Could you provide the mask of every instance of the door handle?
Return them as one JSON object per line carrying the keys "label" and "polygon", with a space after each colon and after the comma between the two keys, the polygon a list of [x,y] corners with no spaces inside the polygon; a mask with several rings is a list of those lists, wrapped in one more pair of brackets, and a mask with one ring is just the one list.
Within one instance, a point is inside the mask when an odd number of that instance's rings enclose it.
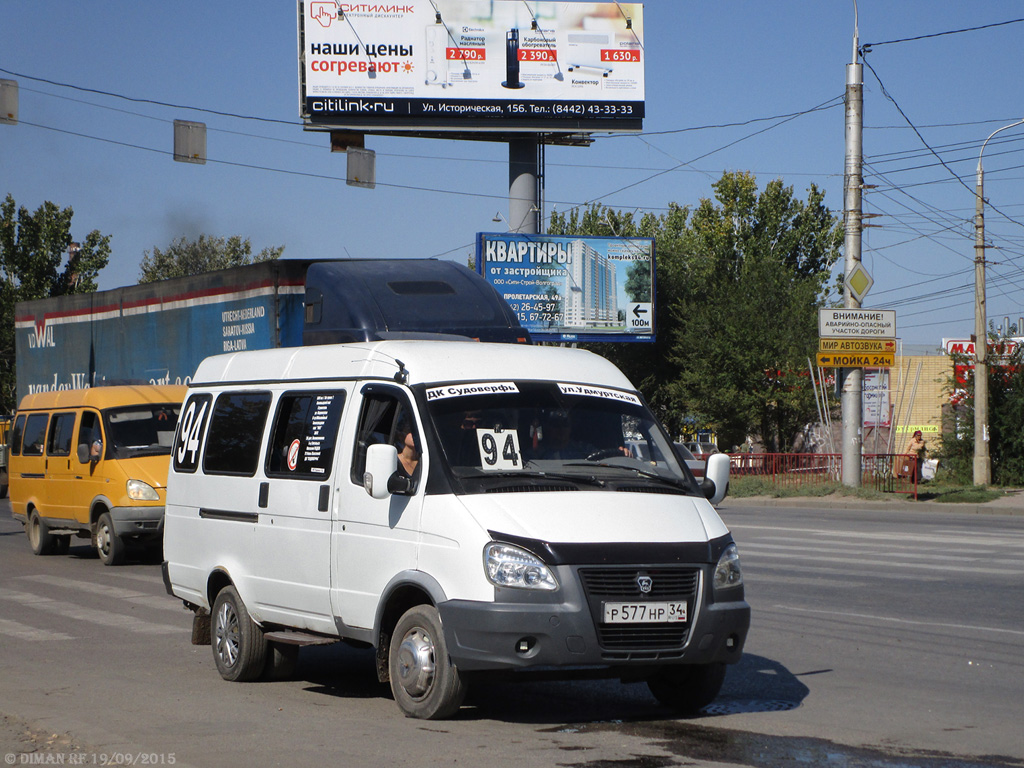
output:
{"label": "door handle", "polygon": [[259,487],[258,506],[263,509],[268,508],[269,488],[269,482],[261,482]]}

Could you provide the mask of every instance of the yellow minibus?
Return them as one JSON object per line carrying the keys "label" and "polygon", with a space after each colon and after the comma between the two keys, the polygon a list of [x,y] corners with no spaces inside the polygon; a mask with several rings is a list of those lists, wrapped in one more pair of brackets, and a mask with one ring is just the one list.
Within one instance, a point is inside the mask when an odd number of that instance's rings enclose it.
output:
{"label": "yellow minibus", "polygon": [[123,563],[131,543],[157,550],[161,545],[168,464],[180,406],[186,391],[185,386],[119,385],[33,394],[23,398],[14,419],[9,447],[9,490],[13,517],[24,524],[33,552],[38,555],[67,553],[72,536],[89,538],[106,566]]}

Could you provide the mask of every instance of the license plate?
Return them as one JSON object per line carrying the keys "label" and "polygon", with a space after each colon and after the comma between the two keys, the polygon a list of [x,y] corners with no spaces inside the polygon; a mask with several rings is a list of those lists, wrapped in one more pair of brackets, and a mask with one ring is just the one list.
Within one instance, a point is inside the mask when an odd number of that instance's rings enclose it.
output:
{"label": "license plate", "polygon": [[682,622],[687,621],[687,604],[684,600],[679,602],[653,602],[631,603],[607,602],[603,604],[604,623],[609,624]]}

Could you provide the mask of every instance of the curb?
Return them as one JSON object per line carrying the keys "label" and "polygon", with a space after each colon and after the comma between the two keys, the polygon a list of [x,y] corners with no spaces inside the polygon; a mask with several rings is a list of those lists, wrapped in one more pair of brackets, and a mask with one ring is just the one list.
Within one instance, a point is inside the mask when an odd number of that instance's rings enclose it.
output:
{"label": "curb", "polygon": [[1024,496],[1018,490],[1001,498],[982,503],[945,503],[933,501],[898,501],[872,500],[830,496],[777,498],[764,496],[756,497],[726,498],[718,506],[719,511],[726,511],[730,508],[771,508],[776,507],[851,510],[886,512],[915,512],[954,513],[984,515],[1024,516]]}

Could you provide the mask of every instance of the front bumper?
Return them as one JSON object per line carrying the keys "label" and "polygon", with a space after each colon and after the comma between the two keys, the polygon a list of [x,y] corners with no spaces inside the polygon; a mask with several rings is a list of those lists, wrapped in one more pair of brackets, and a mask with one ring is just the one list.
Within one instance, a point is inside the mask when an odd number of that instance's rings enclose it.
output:
{"label": "front bumper", "polygon": [[[679,593],[667,599],[686,599],[690,618],[685,626],[656,624],[632,625],[603,625],[601,603],[609,598],[590,582],[585,587],[579,571],[595,570],[565,565],[555,569],[561,589],[552,593],[536,593],[525,590],[497,589],[496,602],[450,601],[438,605],[452,662],[463,671],[548,669],[590,667],[633,667],[675,664],[738,663],[750,624],[750,607],[742,598],[742,590],[734,591],[735,601],[709,602],[711,567],[706,564],[677,568],[695,573],[695,585],[689,594]],[[650,568],[620,567],[612,570],[631,576],[639,571],[657,571]]]}
{"label": "front bumper", "polygon": [[123,537],[156,536],[162,535],[165,506],[152,506],[150,507],[115,507],[110,510],[110,515],[116,535]]}

